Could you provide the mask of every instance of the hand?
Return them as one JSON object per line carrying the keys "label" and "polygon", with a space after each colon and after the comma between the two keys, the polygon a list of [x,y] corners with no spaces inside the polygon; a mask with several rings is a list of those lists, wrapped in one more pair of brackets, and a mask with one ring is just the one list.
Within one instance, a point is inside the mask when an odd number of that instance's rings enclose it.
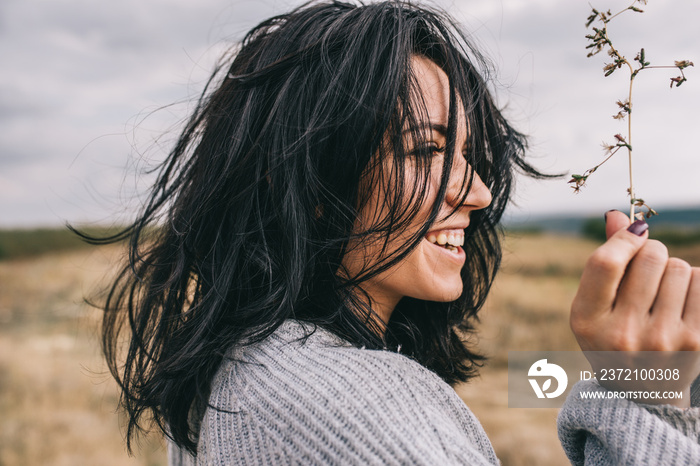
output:
{"label": "hand", "polygon": [[[682,406],[689,406],[689,386],[699,373],[700,337],[700,268],[692,267],[686,262],[677,258],[669,258],[668,251],[662,243],[649,239],[646,230],[639,235],[627,230],[629,219],[623,212],[612,211],[607,214],[606,229],[608,240],[591,255],[585,266],[577,294],[572,305],[570,323],[579,344],[584,351],[693,351],[683,355],[684,365],[681,380],[675,381],[675,389],[685,391],[683,399],[668,402]],[[640,369],[645,363],[639,362]]]}

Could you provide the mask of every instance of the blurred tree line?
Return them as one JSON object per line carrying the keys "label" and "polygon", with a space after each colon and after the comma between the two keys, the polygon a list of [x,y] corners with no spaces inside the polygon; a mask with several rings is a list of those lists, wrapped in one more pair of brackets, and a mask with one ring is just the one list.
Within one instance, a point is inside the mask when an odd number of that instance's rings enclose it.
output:
{"label": "blurred tree line", "polygon": [[[700,243],[700,229],[693,229],[660,225],[656,229],[652,223],[650,226],[650,237],[658,240],[669,246],[685,246]],[[581,230],[582,237],[598,242],[602,242],[606,241],[605,222],[602,218],[591,218],[584,221]]]}

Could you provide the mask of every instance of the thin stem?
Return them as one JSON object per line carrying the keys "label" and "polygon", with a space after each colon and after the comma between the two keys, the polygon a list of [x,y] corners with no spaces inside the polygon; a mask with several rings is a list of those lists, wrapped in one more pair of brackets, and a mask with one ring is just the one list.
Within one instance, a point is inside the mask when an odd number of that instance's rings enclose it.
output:
{"label": "thin stem", "polygon": [[592,49],[586,56],[590,57],[602,51],[607,50],[612,62],[604,64],[603,71],[606,78],[626,64],[630,73],[629,92],[627,102],[617,101],[620,110],[612,117],[618,120],[628,116],[627,138],[619,134],[614,135],[617,140],[616,144],[604,144],[605,148],[609,153],[605,160],[591,169],[587,170],[581,175],[574,174],[569,182],[573,185],[574,192],[578,192],[584,185],[588,177],[611,158],[622,146],[627,147],[628,153],[629,183],[628,193],[630,197],[630,221],[633,222],[636,216],[641,214],[636,212],[636,207],[649,209],[645,216],[657,215],[655,211],[642,200],[637,198],[634,189],[633,171],[632,124],[631,112],[633,105],[633,85],[635,77],[644,69],[678,69],[681,75],[671,78],[671,88],[678,87],[686,81],[684,69],[694,65],[690,60],[675,61],[673,65],[657,65],[653,66],[646,60],[644,48],[642,48],[634,60],[639,62],[636,69],[631,62],[616,49],[609,37],[608,25],[612,20],[626,11],[630,10],[641,13],[643,10],[635,6],[637,3],[646,4],[646,0],[633,0],[629,6],[613,15],[610,10],[601,12],[592,7],[592,13],[587,17],[586,28],[590,27],[596,20],[603,24],[600,28],[593,27],[594,34],[585,35],[590,41],[585,50]]}
{"label": "thin stem", "polygon": [[610,40],[608,35],[607,24],[606,24],[604,29],[605,37],[606,40],[608,45],[613,53],[618,57],[622,58],[623,62],[629,67],[630,71],[630,73],[634,73],[634,69],[627,59],[618,52],[612,44],[611,40]]}
{"label": "thin stem", "polygon": [[628,101],[629,111],[627,116],[628,122],[628,137],[627,141],[629,174],[629,184],[630,206],[630,222],[634,222],[635,207],[634,198],[635,200],[633,177],[633,168],[632,145],[632,116],[631,118],[632,110],[632,89],[635,75],[633,73],[630,78],[629,93]]}
{"label": "thin stem", "polygon": [[601,166],[606,163],[609,159],[613,157],[616,153],[622,146],[618,146],[613,150],[612,150],[608,156],[601,162],[597,165],[590,169],[586,171],[592,173],[594,172]]}
{"label": "thin stem", "polygon": [[[609,47],[614,55],[621,57],[630,70],[630,80],[628,100],[628,104],[630,111],[627,112],[628,127],[627,142],[628,156],[629,178],[630,212],[630,222],[634,221],[635,208],[634,201],[635,197],[634,193],[633,172],[632,141],[632,126],[631,122],[632,96],[632,91],[635,74],[635,70],[629,61],[616,50],[609,38],[607,24],[612,19],[629,9],[629,7],[610,17],[604,27],[605,38]],[[637,2],[635,1],[629,6],[632,6]]]}
{"label": "thin stem", "polygon": [[606,24],[616,17],[620,15],[631,8],[632,7],[637,3],[637,0],[634,0],[628,7],[622,10],[608,18]]}

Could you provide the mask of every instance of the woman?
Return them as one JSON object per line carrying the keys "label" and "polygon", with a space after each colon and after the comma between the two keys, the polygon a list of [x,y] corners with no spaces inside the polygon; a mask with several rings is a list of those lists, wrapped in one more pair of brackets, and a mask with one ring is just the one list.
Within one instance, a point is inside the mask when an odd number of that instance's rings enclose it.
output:
{"label": "woman", "polygon": [[[129,229],[107,241],[129,238],[130,259],[106,299],[103,335],[105,356],[122,389],[121,402],[129,417],[128,441],[150,416],[171,440],[170,463],[229,464],[495,464],[499,463],[481,426],[448,384],[469,380],[484,360],[467,342],[501,259],[497,225],[510,195],[514,169],[536,177],[543,176],[523,161],[524,139],[503,117],[487,92],[485,61],[444,15],[396,0],[359,6],[340,3],[313,3],[261,23],[249,33],[221,73],[215,74],[160,174],[142,214]],[[623,214],[610,213],[610,239],[587,264],[571,320],[584,349],[698,349],[698,322],[667,326],[666,337],[650,339],[645,325],[631,325],[635,304],[664,315],[700,315],[699,271],[665,255],[660,245],[646,240],[645,226],[637,223],[627,232]],[[563,409],[559,431],[571,460],[604,464],[665,456],[678,449],[683,460],[700,460],[698,410],[635,405],[622,399],[581,407],[573,397]],[[130,335],[124,360],[119,350],[123,330]],[[625,419],[605,414],[625,408]]]}

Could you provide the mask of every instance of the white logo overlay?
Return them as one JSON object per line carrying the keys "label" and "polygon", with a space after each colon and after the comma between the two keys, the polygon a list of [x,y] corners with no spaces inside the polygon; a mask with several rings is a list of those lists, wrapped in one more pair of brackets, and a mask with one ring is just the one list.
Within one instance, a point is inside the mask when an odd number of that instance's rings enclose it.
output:
{"label": "white logo overlay", "polygon": [[[533,377],[542,378],[547,377],[540,386],[537,379],[529,378],[529,381],[538,398],[555,398],[561,395],[566,389],[568,382],[568,378],[566,372],[558,365],[547,362],[547,359],[542,359],[535,362],[530,368],[528,372],[528,377]],[[552,391],[547,391],[551,388],[552,382],[553,377],[557,382],[556,390]]]}

